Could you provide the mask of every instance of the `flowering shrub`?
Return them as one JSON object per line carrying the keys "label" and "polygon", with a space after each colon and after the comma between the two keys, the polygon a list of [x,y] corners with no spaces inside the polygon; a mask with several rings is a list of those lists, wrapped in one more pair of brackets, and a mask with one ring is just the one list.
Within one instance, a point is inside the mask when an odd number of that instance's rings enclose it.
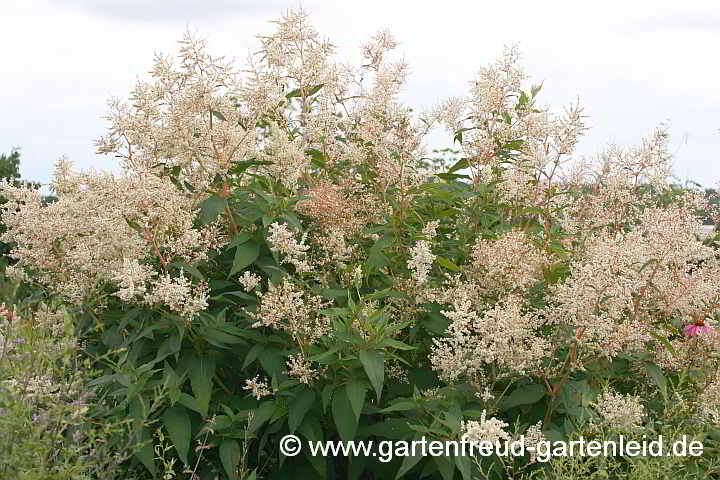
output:
{"label": "flowering shrub", "polygon": [[[575,103],[558,115],[538,103],[539,86],[528,86],[515,48],[478,73],[466,98],[452,98],[417,116],[398,100],[408,67],[390,57],[397,44],[388,32],[381,32],[362,48],[363,64],[359,69],[334,61],[333,47],[312,28],[303,12],[288,12],[241,75],[233,66],[208,54],[203,41],[186,36],[177,59],[158,55],[149,78],[134,88],[130,103],[110,102],[109,133],[98,141],[98,151],[120,158],[124,174],[73,173],[67,161],[59,161],[51,187],[59,200],[44,206],[36,191],[5,184],[4,242],[15,242],[13,276],[45,287],[66,302],[89,352],[105,370],[95,382],[130,421],[135,462],[154,476],[200,478],[401,478],[470,478],[478,470],[500,478],[545,470],[531,457],[515,460],[407,457],[384,463],[375,458],[282,457],[277,441],[289,432],[307,439],[506,439],[526,432],[528,438],[568,438],[594,423],[637,428],[668,420],[664,406],[682,396],[685,418],[704,418],[694,431],[710,442],[717,433],[720,405],[717,396],[720,335],[712,326],[720,305],[720,267],[714,239],[703,239],[700,228],[708,208],[703,193],[672,185],[667,129],[659,126],[635,149],[610,148],[593,162],[573,160],[573,148],[585,129],[583,109]],[[432,126],[445,126],[461,150],[454,161],[429,161],[423,140]],[[687,460],[698,473],[710,469],[704,458]]]}

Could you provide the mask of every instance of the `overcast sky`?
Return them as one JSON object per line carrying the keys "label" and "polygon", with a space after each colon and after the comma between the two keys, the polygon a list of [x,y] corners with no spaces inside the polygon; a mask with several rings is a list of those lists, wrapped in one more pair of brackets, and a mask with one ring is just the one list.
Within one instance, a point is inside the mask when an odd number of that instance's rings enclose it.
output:
{"label": "overcast sky", "polygon": [[[590,156],[610,142],[631,146],[659,123],[670,120],[676,176],[710,185],[720,180],[720,4],[716,0],[652,1],[452,1],[397,0],[327,1],[304,0],[301,5],[310,12],[315,27],[339,47],[339,58],[355,56],[360,45],[378,30],[388,27],[401,43],[399,50],[413,70],[403,100],[417,107],[429,106],[447,96],[463,94],[476,70],[499,56],[504,45],[519,44],[526,68],[536,82],[545,82],[540,101],[558,109],[579,97],[589,116],[590,131],[582,140],[577,154]],[[94,155],[93,141],[106,129],[103,117],[109,96],[126,97],[137,79],[150,69],[154,52],[176,52],[176,43],[188,26],[208,39],[211,53],[241,59],[258,46],[255,35],[272,31],[272,23],[285,9],[300,6],[298,1],[267,0],[1,0],[0,31],[0,152],[9,152],[12,147],[21,148],[23,177],[47,183],[54,160],[65,153],[81,168],[115,169],[113,158]]]}

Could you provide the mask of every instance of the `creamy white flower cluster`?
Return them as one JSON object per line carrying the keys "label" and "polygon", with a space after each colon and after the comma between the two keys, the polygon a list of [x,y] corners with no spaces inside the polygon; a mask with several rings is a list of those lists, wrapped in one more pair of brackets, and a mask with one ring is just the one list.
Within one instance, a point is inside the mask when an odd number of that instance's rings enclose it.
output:
{"label": "creamy white flower cluster", "polygon": [[310,360],[302,353],[301,353],[288,356],[287,364],[288,370],[287,372],[289,376],[293,377],[303,384],[310,385],[321,376],[323,372],[322,369],[318,369],[313,367]]}
{"label": "creamy white flower cluster", "polygon": [[499,294],[510,291],[523,290],[542,279],[544,269],[550,262],[548,255],[532,244],[530,240],[523,231],[511,231],[494,240],[478,239],[472,249],[471,256],[472,260],[471,269],[477,277],[478,285],[490,293]]}
{"label": "creamy white flower cluster", "polygon": [[486,368],[494,364],[500,365],[500,375],[526,375],[537,371],[550,349],[550,342],[539,331],[543,321],[536,314],[522,311],[526,308],[521,298],[517,296],[510,296],[494,307],[481,313],[464,290],[458,288],[451,304],[452,309],[441,312],[452,321],[447,330],[448,336],[434,339],[434,344],[430,358],[433,368],[437,370],[442,378],[453,381],[463,376],[474,378],[481,383]]}
{"label": "creamy white flower cluster", "polygon": [[246,292],[249,292],[255,289],[259,285],[261,281],[261,277],[249,271],[245,271],[238,279],[238,281]]}
{"label": "creamy white flower cluster", "polygon": [[139,302],[151,305],[165,305],[178,314],[187,319],[191,319],[199,312],[204,310],[207,306],[207,300],[208,286],[204,283],[193,285],[181,270],[179,277],[172,277],[168,274],[157,276],[157,272],[147,265],[142,265],[136,260],[125,259],[122,269],[116,273],[113,279],[121,289],[115,295],[128,302]]}
{"label": "creamy white flower cluster", "polygon": [[[500,189],[506,200],[541,205],[546,199],[542,192],[560,176],[564,166],[569,163],[577,141],[585,132],[583,109],[578,102],[569,106],[562,115],[551,114],[547,108],[536,105],[531,92],[526,96],[519,93],[529,78],[520,65],[520,54],[517,47],[508,47],[500,59],[490,65],[481,68],[473,82],[468,96],[451,98],[441,103],[429,115],[446,126],[453,135],[462,134],[461,148],[469,164],[469,171],[475,183],[500,180]],[[510,164],[497,162],[496,154],[500,145],[521,141],[520,157]]]}
{"label": "creamy white flower cluster", "polygon": [[308,252],[310,246],[305,243],[306,237],[305,233],[299,242],[295,238],[293,232],[289,230],[286,225],[275,222],[269,226],[270,235],[267,239],[270,245],[271,251],[280,253],[282,256],[282,263],[287,263],[292,264],[295,268],[297,273],[305,273],[312,272],[313,268],[307,260]]}
{"label": "creamy white flower cluster", "polygon": [[180,192],[169,180],[150,175],[132,175],[118,176],[94,173],[73,173],[67,160],[58,162],[52,186],[58,200],[45,206],[38,191],[5,183],[0,188],[9,201],[3,218],[8,227],[3,240],[17,244],[10,255],[18,260],[13,270],[32,272],[34,280],[44,284],[71,302],[83,302],[108,285],[117,287],[115,294],[123,300],[164,304],[187,318],[206,307],[204,285],[191,286],[186,276],[170,278],[166,270],[172,260],[178,259],[189,263],[205,259],[210,251],[225,241],[215,225],[195,229],[193,223],[197,212],[196,201]]}
{"label": "creamy white flower cluster", "polygon": [[486,410],[483,410],[480,421],[473,421],[461,422],[461,440],[471,442],[489,442],[494,445],[501,441],[511,441],[511,435],[505,430],[509,425],[505,422],[494,417],[486,418]]}
{"label": "creamy white flower cluster", "polygon": [[422,285],[427,282],[429,273],[433,263],[437,257],[431,251],[431,242],[436,235],[436,230],[439,225],[439,221],[432,221],[425,226],[422,232],[426,239],[417,241],[415,245],[410,250],[410,257],[407,263],[408,269],[413,272],[413,279],[417,285]]}
{"label": "creamy white flower cluster", "polygon": [[317,296],[307,294],[285,277],[282,283],[276,285],[271,283],[266,292],[257,292],[260,301],[256,312],[247,312],[255,321],[252,327],[269,327],[274,329],[287,331],[298,344],[312,344],[330,332],[330,325],[329,318],[321,314],[320,310],[328,306],[329,302]]}
{"label": "creamy white flower cluster", "polygon": [[720,379],[717,378],[704,388],[701,391],[697,399],[698,410],[701,418],[714,424],[720,424]]}
{"label": "creamy white flower cluster", "polygon": [[595,402],[594,407],[606,425],[616,429],[626,431],[636,429],[642,426],[646,417],[645,409],[639,397],[635,396],[620,394],[610,389],[602,393]]}
{"label": "creamy white flower cluster", "polygon": [[[689,206],[674,206],[663,208],[648,208],[639,217],[632,230],[599,232],[587,240],[585,248],[571,265],[571,276],[551,290],[553,305],[544,311],[550,322],[571,325],[576,329],[576,341],[590,354],[614,357],[618,352],[644,350],[652,339],[652,325],[661,315],[683,319],[687,324],[710,315],[717,308],[720,266],[711,247],[698,240],[700,221]],[[691,264],[701,264],[696,269],[689,269]]]}
{"label": "creamy white flower cluster", "polygon": [[255,399],[259,400],[264,397],[272,394],[273,392],[266,380],[261,379],[259,375],[254,378],[245,380],[245,385],[243,386],[243,390],[249,391]]}
{"label": "creamy white flower cluster", "polygon": [[[419,159],[423,156],[421,123],[410,117],[410,110],[399,103],[398,96],[405,81],[407,66],[402,62],[392,62],[387,53],[398,45],[387,32],[382,32],[361,48],[364,59],[362,66],[354,68],[333,58],[335,47],[312,27],[304,10],[286,12],[275,24],[277,29],[269,35],[259,37],[260,47],[241,68],[208,53],[206,42],[187,33],[181,42],[177,58],[158,54],[148,80],[138,82],[131,95],[131,104],[115,99],[110,102],[110,131],[97,142],[98,151],[120,159],[124,167],[135,172],[157,172],[163,169],[180,168],[179,178],[199,189],[209,186],[217,176],[223,177],[235,162],[253,157],[269,164],[258,166],[254,171],[268,175],[293,192],[308,175],[311,165],[306,149],[322,149],[330,166],[339,161],[350,161],[350,173],[359,165],[371,162],[381,190],[397,184],[406,190],[423,178]],[[358,141],[341,141],[336,139],[352,138]]]}

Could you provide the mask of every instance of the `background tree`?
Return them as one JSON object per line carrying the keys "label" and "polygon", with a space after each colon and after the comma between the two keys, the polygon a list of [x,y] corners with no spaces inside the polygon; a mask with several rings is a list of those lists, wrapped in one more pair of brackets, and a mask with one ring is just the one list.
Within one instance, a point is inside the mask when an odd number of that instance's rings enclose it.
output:
{"label": "background tree", "polygon": [[20,153],[18,149],[12,149],[9,155],[0,154],[0,179],[3,179],[7,181],[18,181],[21,177],[19,168],[20,164]]}

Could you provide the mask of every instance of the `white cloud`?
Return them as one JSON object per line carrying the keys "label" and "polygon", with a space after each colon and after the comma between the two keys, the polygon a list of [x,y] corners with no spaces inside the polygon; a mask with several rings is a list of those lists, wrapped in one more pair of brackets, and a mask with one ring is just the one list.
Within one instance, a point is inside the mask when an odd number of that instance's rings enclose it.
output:
{"label": "white cloud", "polygon": [[363,2],[190,0],[174,1],[11,0],[2,13],[5,20],[0,36],[3,47],[0,71],[3,87],[0,91],[0,152],[17,145],[22,148],[23,175],[47,182],[54,158],[65,153],[83,167],[110,168],[114,161],[94,155],[93,139],[103,134],[105,102],[111,95],[126,96],[136,79],[150,68],[154,51],[173,52],[186,26],[207,37],[213,53],[242,59],[257,46],[255,35],[272,30],[270,22],[285,9],[304,5],[319,31],[339,45],[339,57],[356,56],[359,45],[377,30],[388,27],[401,42],[399,49],[413,70],[404,99],[415,107],[429,106],[442,97],[463,94],[475,71],[501,53],[503,44],[519,43],[529,73],[544,84],[542,100],[558,109],[579,96],[593,127],[579,147],[580,154],[590,155],[611,141],[630,145],[660,122],[671,119],[678,175],[709,183],[720,178],[720,162],[715,161],[720,151],[720,91],[716,88],[720,65],[714,59],[720,34],[710,1],[666,2],[648,1],[626,2],[477,2],[448,0],[444,2],[367,0]]}
{"label": "white cloud", "polygon": [[62,7],[70,7],[96,15],[118,21],[128,20],[148,22],[193,22],[201,19],[216,18],[224,18],[228,16],[265,14],[288,6],[286,1],[278,0],[151,0],[53,0],[53,4]]}

